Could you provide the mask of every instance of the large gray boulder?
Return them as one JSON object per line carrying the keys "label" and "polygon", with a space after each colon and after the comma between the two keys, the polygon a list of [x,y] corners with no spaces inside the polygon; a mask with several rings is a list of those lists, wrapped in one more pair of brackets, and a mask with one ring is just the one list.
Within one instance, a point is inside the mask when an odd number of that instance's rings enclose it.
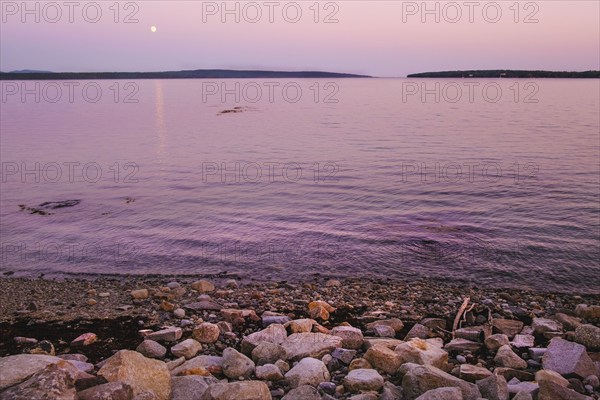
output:
{"label": "large gray boulder", "polygon": [[37,372],[42,370],[47,366],[56,363],[61,360],[60,358],[47,355],[25,354],[20,354],[0,358],[0,390],[4,389],[24,381]]}
{"label": "large gray boulder", "polygon": [[598,371],[594,363],[587,353],[585,346],[559,338],[553,338],[550,343],[547,350],[542,359],[542,364],[544,369],[555,371],[566,377],[575,377],[583,379],[591,375],[597,375]]}
{"label": "large gray boulder", "polygon": [[480,398],[481,394],[476,385],[457,378],[433,366],[424,366],[412,363],[406,363],[400,367],[399,373],[403,375],[402,384],[405,397],[409,400],[414,399],[430,390],[446,387],[455,387],[460,389],[465,400],[475,400]]}
{"label": "large gray boulder", "polygon": [[28,379],[3,391],[0,395],[1,399],[12,400],[29,400],[38,399],[61,400],[77,400],[77,393],[75,387],[75,381],[79,371],[71,364],[68,361],[63,360],[49,365],[34,374]]}

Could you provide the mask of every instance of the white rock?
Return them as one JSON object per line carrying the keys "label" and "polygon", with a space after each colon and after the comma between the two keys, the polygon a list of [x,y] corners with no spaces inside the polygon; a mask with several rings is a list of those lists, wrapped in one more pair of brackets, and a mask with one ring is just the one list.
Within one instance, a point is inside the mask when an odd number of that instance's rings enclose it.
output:
{"label": "white rock", "polygon": [[252,350],[262,342],[266,342],[278,344],[282,344],[286,340],[287,336],[287,332],[284,326],[280,324],[271,324],[266,328],[260,331],[256,332],[244,337],[241,345],[242,353],[249,355],[251,354]]}
{"label": "white rock", "polygon": [[414,338],[407,342],[401,344],[396,347],[394,351],[399,354],[402,360],[402,363],[410,362],[422,365],[432,365],[438,368],[443,368],[448,361],[448,353],[442,349],[435,345],[433,345],[428,341],[416,338]]}
{"label": "white rock", "polygon": [[350,371],[343,381],[344,387],[350,392],[373,391],[379,391],[383,387],[384,381],[383,377],[375,370],[371,369],[357,369]]}
{"label": "white rock", "polygon": [[334,349],[342,346],[342,337],[328,335],[320,333],[297,333],[289,336],[281,345],[286,349],[287,359],[292,360],[297,360],[307,357],[320,358],[324,355],[332,352]]}
{"label": "white rock", "polygon": [[258,379],[271,381],[275,381],[283,379],[284,377],[280,368],[273,364],[267,364],[260,366],[256,367],[255,374]]}
{"label": "white rock", "polygon": [[182,331],[181,328],[175,327],[170,327],[149,334],[145,336],[145,339],[150,340],[161,342],[174,342],[180,339],[182,335]]}
{"label": "white rock", "polygon": [[298,364],[288,371],[285,375],[286,380],[292,388],[295,388],[302,385],[310,385],[316,387],[322,382],[326,382],[330,380],[330,375],[327,368],[323,362],[315,358],[307,357],[299,361]]}
{"label": "white rock", "polygon": [[196,356],[197,353],[202,349],[202,345],[197,341],[193,339],[187,339],[171,347],[171,353],[176,357],[185,357],[185,359],[190,359]]}

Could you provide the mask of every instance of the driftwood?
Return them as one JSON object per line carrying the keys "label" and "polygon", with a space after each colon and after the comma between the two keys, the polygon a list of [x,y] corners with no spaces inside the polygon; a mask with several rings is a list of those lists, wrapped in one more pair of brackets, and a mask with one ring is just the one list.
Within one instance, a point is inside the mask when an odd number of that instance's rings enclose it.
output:
{"label": "driftwood", "polygon": [[453,340],[455,338],[455,334],[460,322],[461,318],[466,311],[467,307],[469,306],[470,298],[471,297],[466,297],[463,302],[454,320],[452,332],[452,336]]}

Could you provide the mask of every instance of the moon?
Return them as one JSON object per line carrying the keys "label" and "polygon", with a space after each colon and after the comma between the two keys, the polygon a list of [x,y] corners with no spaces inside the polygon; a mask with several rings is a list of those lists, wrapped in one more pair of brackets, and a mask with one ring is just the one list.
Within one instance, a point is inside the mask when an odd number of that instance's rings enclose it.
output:
{"label": "moon", "polygon": [[150,30],[154,33],[157,32],[157,27],[155,26],[151,26]]}

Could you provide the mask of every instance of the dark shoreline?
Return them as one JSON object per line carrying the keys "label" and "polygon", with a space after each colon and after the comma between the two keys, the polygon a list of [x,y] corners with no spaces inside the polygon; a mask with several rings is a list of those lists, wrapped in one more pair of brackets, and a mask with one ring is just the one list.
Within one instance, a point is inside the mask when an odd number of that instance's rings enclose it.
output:
{"label": "dark shoreline", "polygon": [[[242,279],[235,275],[220,274],[216,275],[171,276],[159,275],[134,276],[130,275],[96,276],[92,279],[79,277],[63,277],[59,279],[51,279],[24,277],[0,277],[0,291],[3,295],[3,300],[0,304],[0,323],[11,323],[24,319],[45,322],[77,320],[114,319],[130,314],[116,308],[131,303],[130,291],[139,288],[162,288],[170,282],[176,281],[185,287],[200,279],[210,280],[218,287],[227,288],[227,282],[236,280],[236,291],[254,291],[265,292],[276,287],[284,290],[295,290],[308,300],[314,294],[312,290],[322,289],[328,294],[344,297],[351,306],[372,302],[377,298],[386,300],[400,298],[407,298],[425,314],[441,316],[434,308],[430,309],[428,304],[435,303],[442,307],[449,305],[442,299],[469,296],[476,298],[504,298],[512,301],[523,300],[525,305],[532,301],[559,299],[563,302],[571,304],[572,308],[581,303],[600,306],[600,294],[582,294],[540,291],[531,289],[490,287],[469,283],[425,279],[397,280],[367,277],[340,279],[341,285],[339,292],[331,293],[327,284],[333,278],[320,276],[298,281],[282,280],[265,281]],[[87,302],[91,296],[87,292],[92,289],[98,292],[109,292],[112,296],[91,307]],[[33,313],[27,307],[32,303],[37,303]],[[268,310],[269,302],[260,305]],[[447,317],[454,316],[452,309]]]}
{"label": "dark shoreline", "polygon": [[555,71],[531,70],[461,70],[457,71],[449,71],[429,72],[419,73],[407,75],[407,78],[515,78],[519,79],[534,78],[556,78],[579,79],[596,79],[600,78],[600,71]]}
{"label": "dark shoreline", "polygon": [[158,72],[23,72],[0,72],[0,80],[113,80],[167,79],[280,79],[303,78],[373,78],[370,76],[353,74],[317,71],[272,71],[250,70],[222,70],[214,69],[209,70],[170,71]]}
{"label": "dark shoreline", "polygon": [[[0,281],[7,279],[42,280],[50,282],[81,281],[86,282],[119,281],[144,282],[148,280],[155,281],[167,281],[171,280],[184,281],[192,281],[200,279],[208,279],[218,281],[224,281],[228,279],[235,279],[241,284],[265,285],[295,283],[302,284],[333,279],[344,280],[363,279],[369,282],[377,282],[398,285],[408,285],[426,282],[438,287],[453,287],[458,286],[466,288],[482,287],[489,291],[523,291],[527,293],[560,295],[570,295],[574,293],[573,287],[558,288],[554,287],[544,288],[535,287],[524,283],[520,285],[501,282],[494,283],[492,278],[483,282],[473,279],[450,276],[427,276],[410,273],[403,275],[384,277],[380,274],[353,272],[351,277],[339,274],[318,273],[318,272],[288,277],[278,273],[257,278],[250,273],[229,272],[225,270],[217,272],[163,273],[130,273],[64,272],[20,271],[16,269],[6,268],[0,270]],[[596,296],[595,292],[581,289],[576,294],[582,296]],[[600,301],[600,293],[597,296]]]}

